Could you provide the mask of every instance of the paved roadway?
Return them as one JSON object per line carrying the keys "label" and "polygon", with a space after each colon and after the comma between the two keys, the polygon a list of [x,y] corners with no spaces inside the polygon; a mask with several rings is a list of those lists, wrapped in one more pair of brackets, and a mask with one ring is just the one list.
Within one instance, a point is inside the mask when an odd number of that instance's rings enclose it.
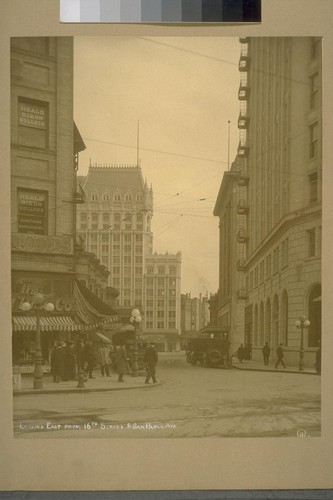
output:
{"label": "paved roadway", "polygon": [[157,375],[162,385],[131,390],[78,394],[69,393],[55,394],[39,394],[14,397],[14,435],[20,438],[70,438],[159,437],[264,437],[305,435],[315,437],[320,436],[320,377],[314,375],[294,374],[279,372],[266,372],[214,369],[188,365],[184,359],[184,353],[166,353],[160,355]]}

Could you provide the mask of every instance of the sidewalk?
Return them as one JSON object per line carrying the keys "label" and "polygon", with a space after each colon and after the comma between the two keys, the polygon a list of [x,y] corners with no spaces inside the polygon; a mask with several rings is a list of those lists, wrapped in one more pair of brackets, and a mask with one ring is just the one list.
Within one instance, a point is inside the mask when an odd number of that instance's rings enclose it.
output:
{"label": "sidewalk", "polygon": [[33,375],[23,375],[21,378],[21,390],[13,390],[13,395],[16,396],[36,394],[51,394],[93,392],[114,391],[136,389],[149,389],[160,385],[160,381],[156,384],[144,384],[145,375],[141,375],[134,377],[127,375],[124,376],[124,382],[117,382],[118,374],[112,373],[111,377],[103,377],[100,373],[96,372],[94,374],[95,379],[88,379],[84,388],[77,388],[78,382],[77,380],[65,381],[61,381],[58,383],[53,383],[53,377],[48,374],[44,374],[43,381],[43,389],[33,389]]}
{"label": "sidewalk", "polygon": [[244,360],[241,364],[238,359],[232,358],[232,368],[239,369],[239,370],[258,371],[274,372],[293,373],[312,375],[318,375],[315,369],[316,368],[304,367],[304,371],[300,372],[297,366],[289,366],[287,365],[285,369],[281,365],[275,370],[275,363],[270,363],[267,367],[262,362],[250,360]]}

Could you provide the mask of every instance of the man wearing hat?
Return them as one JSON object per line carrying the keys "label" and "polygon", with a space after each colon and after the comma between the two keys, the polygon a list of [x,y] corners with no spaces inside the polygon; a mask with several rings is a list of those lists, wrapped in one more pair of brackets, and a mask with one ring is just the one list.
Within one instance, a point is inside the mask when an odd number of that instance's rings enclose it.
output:
{"label": "man wearing hat", "polygon": [[146,368],[147,373],[145,381],[145,384],[149,384],[150,378],[152,378],[154,384],[157,383],[156,376],[156,365],[158,360],[158,356],[157,351],[153,342],[150,342],[150,343],[147,347],[145,352],[144,361]]}
{"label": "man wearing hat", "polygon": [[100,364],[102,377],[105,373],[107,377],[110,377],[109,365],[111,364],[110,351],[110,349],[106,343],[104,343],[99,347],[98,352],[98,360]]}

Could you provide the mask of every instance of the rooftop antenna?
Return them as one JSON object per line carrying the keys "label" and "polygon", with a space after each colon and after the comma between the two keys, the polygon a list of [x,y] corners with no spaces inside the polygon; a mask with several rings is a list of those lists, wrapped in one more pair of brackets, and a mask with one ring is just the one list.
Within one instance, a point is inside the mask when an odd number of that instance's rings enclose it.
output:
{"label": "rooftop antenna", "polygon": [[138,119],[137,126],[137,166],[139,167],[140,162],[139,155],[139,131],[140,133],[139,125],[139,121]]}
{"label": "rooftop antenna", "polygon": [[229,172],[230,158],[230,120],[228,120],[228,170]]}

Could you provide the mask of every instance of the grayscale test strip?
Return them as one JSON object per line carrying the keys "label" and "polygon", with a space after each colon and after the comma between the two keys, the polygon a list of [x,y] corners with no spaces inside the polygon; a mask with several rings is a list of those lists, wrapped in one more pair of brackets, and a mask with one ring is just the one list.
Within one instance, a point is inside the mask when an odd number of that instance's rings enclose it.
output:
{"label": "grayscale test strip", "polygon": [[66,23],[225,23],[236,23],[261,22],[261,0],[60,0],[60,21]]}

